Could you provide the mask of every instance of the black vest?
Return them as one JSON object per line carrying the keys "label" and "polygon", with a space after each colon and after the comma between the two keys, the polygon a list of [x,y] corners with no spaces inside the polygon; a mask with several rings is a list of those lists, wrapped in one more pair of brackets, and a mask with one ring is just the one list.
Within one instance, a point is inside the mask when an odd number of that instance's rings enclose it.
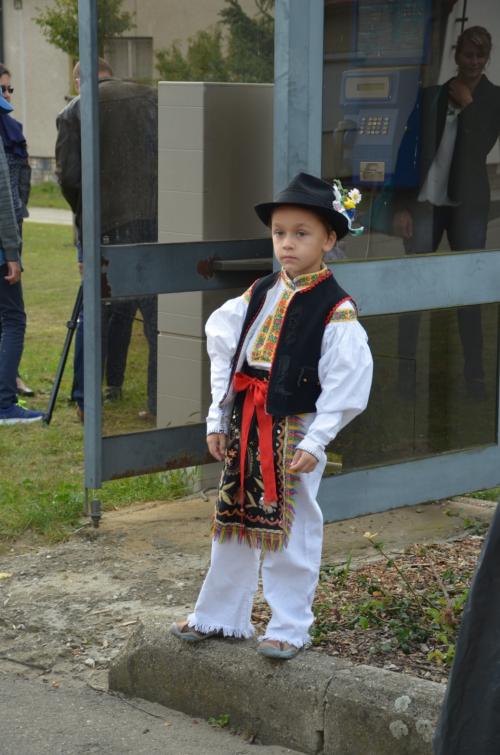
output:
{"label": "black vest", "polygon": [[[303,413],[315,412],[317,400],[321,391],[318,373],[318,365],[321,354],[322,339],[329,314],[343,300],[351,298],[338,284],[332,275],[312,286],[298,291],[291,300],[286,311],[270,371],[268,395],[266,410],[269,414],[276,416],[286,416]],[[237,349],[232,362],[231,381],[234,374],[247,333],[264,305],[267,292],[274,286],[280,273],[273,273],[258,280],[253,288]]]}

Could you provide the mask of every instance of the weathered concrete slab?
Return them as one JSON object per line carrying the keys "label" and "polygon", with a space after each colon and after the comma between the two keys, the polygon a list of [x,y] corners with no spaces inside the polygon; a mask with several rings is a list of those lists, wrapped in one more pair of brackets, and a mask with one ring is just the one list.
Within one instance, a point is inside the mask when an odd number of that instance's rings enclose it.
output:
{"label": "weathered concrete slab", "polygon": [[284,665],[264,658],[256,653],[256,642],[232,640],[210,640],[194,645],[185,644],[169,635],[163,625],[152,624],[140,627],[131,637],[128,644],[112,665],[109,679],[110,689],[159,703],[183,712],[206,718],[229,714],[231,725],[255,734],[262,743],[281,744],[303,752],[316,753],[321,750],[323,741],[323,720],[326,691],[331,677],[331,670],[320,663],[311,664],[304,655]]}
{"label": "weathered concrete slab", "polygon": [[431,738],[445,686],[370,667],[354,666],[348,662],[307,650],[286,663],[266,659],[256,653],[256,641],[210,640],[194,645],[184,644],[169,635],[164,625],[152,622],[146,626],[139,626],[111,667],[109,683],[111,689],[159,703],[192,715],[208,718],[228,714],[232,725],[254,734],[264,743],[280,744],[313,755],[431,755]]}
{"label": "weathered concrete slab", "polygon": [[414,755],[432,755],[431,742],[445,689],[443,685],[406,675],[368,666],[353,666],[349,669],[339,670],[328,689],[325,712],[324,755]]}

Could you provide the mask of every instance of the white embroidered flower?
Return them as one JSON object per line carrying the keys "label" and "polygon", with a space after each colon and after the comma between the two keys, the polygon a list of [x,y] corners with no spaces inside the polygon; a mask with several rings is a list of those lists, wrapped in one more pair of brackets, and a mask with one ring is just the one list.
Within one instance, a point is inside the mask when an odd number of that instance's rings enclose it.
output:
{"label": "white embroidered flower", "polygon": [[358,204],[361,200],[362,196],[359,190],[355,188],[352,188],[348,193],[348,197],[356,204]]}
{"label": "white embroidered flower", "polygon": [[342,199],[342,194],[340,188],[337,183],[338,182],[334,182],[333,187],[333,191],[336,202],[340,203],[341,205]]}

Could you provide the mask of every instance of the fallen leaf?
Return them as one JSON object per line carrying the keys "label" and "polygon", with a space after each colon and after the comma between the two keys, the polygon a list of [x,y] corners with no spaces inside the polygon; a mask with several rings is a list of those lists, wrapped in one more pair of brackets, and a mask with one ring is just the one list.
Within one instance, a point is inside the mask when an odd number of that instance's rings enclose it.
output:
{"label": "fallen leaf", "polygon": [[13,576],[13,574],[8,572],[0,572],[0,580],[9,578]]}

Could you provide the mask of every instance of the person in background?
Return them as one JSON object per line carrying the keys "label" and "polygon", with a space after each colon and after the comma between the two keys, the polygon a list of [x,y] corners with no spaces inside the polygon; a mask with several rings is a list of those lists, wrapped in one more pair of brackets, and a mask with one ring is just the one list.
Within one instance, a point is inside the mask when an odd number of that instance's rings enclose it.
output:
{"label": "person in background", "polygon": [[[9,114],[4,112],[0,117],[0,136],[2,140],[9,169],[11,190],[15,213],[21,239],[23,221],[29,214],[27,208],[31,185],[31,169],[29,163],[26,142],[21,124]],[[10,70],[0,62],[0,84],[2,97],[10,104],[14,88],[12,87]],[[17,374],[16,381],[17,395],[33,397],[34,391],[25,384],[21,377]]]}
{"label": "person in background", "polygon": [[[20,247],[21,243],[11,190],[9,169],[2,139],[0,139],[0,317],[1,332],[0,337],[0,425],[10,425],[40,421],[44,414],[26,409],[17,403],[16,377],[23,350],[26,321],[21,283]],[[0,94],[0,119],[12,111],[12,105]]]}
{"label": "person in background", "polygon": [[[399,152],[394,183],[398,188],[393,225],[393,232],[403,239],[406,254],[432,253],[437,250],[445,231],[452,251],[484,250],[486,244],[490,199],[490,189],[486,159],[500,136],[500,87],[490,82],[484,72],[491,54],[492,40],[489,31],[480,25],[466,28],[459,37],[455,49],[456,75],[443,85],[426,87],[421,93],[408,122]],[[477,305],[458,309],[458,323],[464,358],[464,377],[467,396],[481,400],[486,396],[483,365],[481,307]],[[400,392],[408,397],[415,395],[414,368],[420,322],[420,313],[402,314],[399,321]]]}
{"label": "person in background", "polygon": [[[152,88],[115,78],[108,62],[99,58],[99,90],[101,157],[101,239],[103,244],[123,244],[157,242],[157,94]],[[148,412],[140,414],[153,418],[156,414],[157,348],[157,296],[148,296],[135,299],[111,300],[103,306],[102,341],[103,368],[107,383],[104,399],[115,400],[120,398],[134,317],[138,308],[142,314],[144,331],[149,346],[147,388]],[[81,252],[82,226],[80,98],[76,96],[61,112],[57,118],[56,173],[63,193],[74,213],[77,230],[80,269],[83,263]],[[83,332],[81,322],[76,334],[75,355],[75,376],[72,395],[78,406],[79,417],[83,419]],[[73,71],[75,86],[79,92],[80,78],[80,67],[78,62]]]}

